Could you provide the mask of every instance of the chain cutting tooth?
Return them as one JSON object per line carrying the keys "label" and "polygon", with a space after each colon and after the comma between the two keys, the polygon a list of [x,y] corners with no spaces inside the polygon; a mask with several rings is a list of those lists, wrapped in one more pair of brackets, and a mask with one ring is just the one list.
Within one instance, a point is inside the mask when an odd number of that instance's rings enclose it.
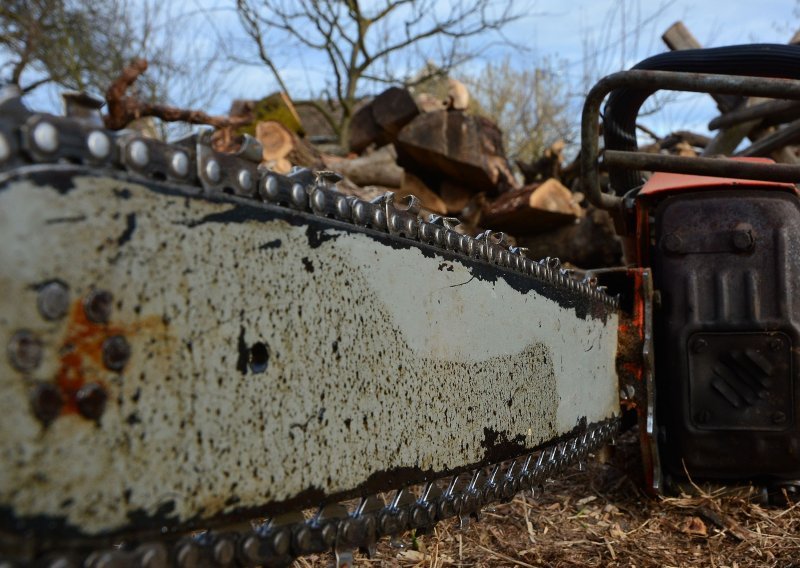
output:
{"label": "chain cutting tooth", "polygon": [[378,527],[380,535],[396,535],[406,530],[409,520],[409,508],[414,504],[415,499],[412,493],[406,489],[398,490],[390,503],[378,516]]}
{"label": "chain cutting tooth", "polygon": [[417,197],[412,194],[397,199],[395,192],[388,192],[383,195],[383,201],[386,211],[386,222],[389,233],[396,236],[400,236],[412,239],[416,239],[418,234],[419,214],[422,203]]}

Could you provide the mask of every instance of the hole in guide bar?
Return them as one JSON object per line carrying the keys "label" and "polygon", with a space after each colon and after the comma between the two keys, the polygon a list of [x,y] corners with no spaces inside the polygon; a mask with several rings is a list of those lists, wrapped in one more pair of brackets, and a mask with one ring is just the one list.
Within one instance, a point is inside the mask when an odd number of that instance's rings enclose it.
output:
{"label": "hole in guide bar", "polygon": [[257,342],[251,346],[250,350],[249,363],[250,368],[253,373],[261,373],[265,372],[268,366],[269,358],[269,354],[267,346],[262,342]]}

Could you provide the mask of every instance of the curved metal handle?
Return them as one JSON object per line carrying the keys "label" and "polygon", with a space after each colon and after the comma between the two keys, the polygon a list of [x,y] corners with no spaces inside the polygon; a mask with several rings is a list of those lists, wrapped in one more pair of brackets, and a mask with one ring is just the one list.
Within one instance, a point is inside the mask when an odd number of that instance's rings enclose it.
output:
{"label": "curved metal handle", "polygon": [[[608,94],[613,93],[606,108],[607,131],[611,117],[623,116],[613,121],[612,134],[606,134],[607,153],[605,159],[613,182],[618,181],[616,191],[621,194],[637,185],[635,175],[621,175],[636,170],[671,171],[730,177],[731,161],[712,159],[687,159],[674,156],[652,155],[645,158],[636,153],[635,119],[643,102],[659,89],[681,91],[756,96],[784,99],[800,100],[800,76],[800,65],[796,65],[783,75],[790,75],[792,79],[766,78],[762,75],[773,76],[791,60],[800,63],[800,47],[779,45],[755,45],[668,53],[646,60],[638,65],[646,66],[655,62],[662,66],[677,62],[694,70],[686,71],[670,71],[646,69],[635,69],[612,74],[599,81],[589,93],[584,104],[581,128],[581,174],[583,191],[591,203],[603,209],[619,208],[623,200],[619,196],[601,192],[598,177],[598,131],[601,105]],[[800,182],[800,167],[791,165],[779,164],[749,164],[737,169],[736,174],[743,178]],[[743,58],[742,70],[747,71],[759,57],[762,67],[752,72],[752,76],[702,73],[696,70],[705,66],[712,66],[723,56],[729,67],[735,55]],[[723,72],[739,72],[723,66]]]}

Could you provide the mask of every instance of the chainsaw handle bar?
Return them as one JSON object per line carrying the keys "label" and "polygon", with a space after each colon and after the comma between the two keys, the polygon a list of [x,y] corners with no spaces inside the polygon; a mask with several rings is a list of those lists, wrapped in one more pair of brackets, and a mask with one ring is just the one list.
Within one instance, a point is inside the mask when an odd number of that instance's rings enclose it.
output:
{"label": "chainsaw handle bar", "polygon": [[[722,177],[776,181],[800,182],[800,165],[749,163],[713,158],[691,158],[654,154],[641,154],[636,152],[635,120],[640,107],[649,96],[660,89],[721,94],[743,95],[782,99],[800,100],[800,80],[758,76],[776,71],[765,64],[748,76],[704,73],[696,71],[637,69],[615,73],[600,80],[590,91],[583,108],[582,121],[581,174],[583,191],[591,203],[600,208],[611,210],[620,208],[622,201],[620,195],[641,184],[639,170],[666,171]],[[736,54],[750,61],[756,56],[768,61],[778,50],[785,60],[788,53],[794,59],[795,68],[781,67],[783,75],[800,77],[800,48],[789,46],[757,45],[666,53],[644,61],[638,66],[644,66],[655,61],[662,64],[672,58],[684,63],[687,55],[695,56],[694,64],[703,53],[727,55]],[[605,114],[605,143],[604,162],[608,168],[614,194],[602,193],[599,183],[599,153],[598,130],[602,101],[611,93]]]}

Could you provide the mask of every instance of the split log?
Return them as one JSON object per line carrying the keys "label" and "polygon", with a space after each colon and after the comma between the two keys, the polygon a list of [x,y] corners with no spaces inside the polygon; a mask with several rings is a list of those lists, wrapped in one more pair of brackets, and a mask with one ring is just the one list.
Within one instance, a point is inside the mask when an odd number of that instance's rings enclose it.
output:
{"label": "split log", "polygon": [[373,144],[379,145],[382,140],[382,133],[375,120],[372,114],[372,107],[370,103],[363,106],[354,114],[349,126],[348,143],[349,150],[356,153],[360,153]]}
{"label": "split log", "polygon": [[274,121],[268,121],[255,124],[255,137],[261,142],[263,150],[262,155],[263,162],[277,171],[281,172],[289,162],[289,169],[292,165],[316,169],[324,169],[325,165],[320,154],[312,145],[278,122]]}
{"label": "split log", "polygon": [[394,188],[401,188],[403,181],[403,169],[396,164],[397,153],[392,145],[386,145],[377,150],[353,159],[342,158],[331,156],[323,157],[326,168],[340,173],[357,185],[362,186],[376,185]]}
{"label": "split log", "polygon": [[372,143],[381,146],[390,142],[394,141],[401,129],[419,114],[419,109],[412,95],[405,88],[393,87],[381,93],[370,103],[361,108],[354,116],[350,124],[349,139],[349,146],[352,151],[360,153]]}
{"label": "split log", "polygon": [[529,235],[551,230],[560,226],[573,223],[576,218],[583,216],[583,211],[575,201],[575,196],[555,178],[551,178],[543,183],[527,186],[521,189],[503,194],[495,201],[487,203],[483,211],[482,223],[493,229],[504,231],[514,235]]}
{"label": "split log", "polygon": [[518,187],[503,151],[502,136],[497,126],[487,119],[466,114],[460,111],[436,111],[419,115],[402,129],[395,142],[398,152],[398,164],[405,169],[423,177],[430,175],[437,179],[448,178],[476,192],[482,191],[497,193]]}

